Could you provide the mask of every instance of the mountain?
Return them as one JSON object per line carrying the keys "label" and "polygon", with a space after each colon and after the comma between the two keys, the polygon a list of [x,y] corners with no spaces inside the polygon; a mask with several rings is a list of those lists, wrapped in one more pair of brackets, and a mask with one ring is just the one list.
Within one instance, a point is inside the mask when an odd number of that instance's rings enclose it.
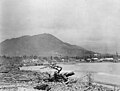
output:
{"label": "mountain", "polygon": [[29,55],[45,56],[59,56],[57,55],[66,56],[78,56],[89,55],[95,52],[89,51],[81,47],[74,45],[72,45],[68,43],[66,43],[60,40],[54,36],[53,35],[44,33],[45,34],[41,34],[32,36],[24,36],[17,38],[8,39],[0,43],[0,46],[1,50],[0,55],[13,56],[21,56],[26,55],[31,56]]}

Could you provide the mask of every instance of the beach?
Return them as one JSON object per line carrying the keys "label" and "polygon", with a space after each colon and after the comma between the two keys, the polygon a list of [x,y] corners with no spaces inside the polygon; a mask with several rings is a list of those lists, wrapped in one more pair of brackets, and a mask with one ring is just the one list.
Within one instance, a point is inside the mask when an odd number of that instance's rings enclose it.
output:
{"label": "beach", "polygon": [[[62,71],[61,71],[62,73],[67,72],[73,72],[71,71],[75,72],[75,75],[71,77],[76,78],[80,78],[84,76],[88,73],[89,73],[89,72],[93,74],[93,77],[95,81],[98,81],[108,83],[120,85],[120,70],[119,72],[120,68],[120,63],[78,63],[74,64],[56,64],[62,67]],[[45,66],[29,66],[27,67],[22,67],[21,70],[29,70],[38,71],[45,72],[47,71],[51,73],[55,71],[54,69],[47,68],[43,69],[39,69]]]}

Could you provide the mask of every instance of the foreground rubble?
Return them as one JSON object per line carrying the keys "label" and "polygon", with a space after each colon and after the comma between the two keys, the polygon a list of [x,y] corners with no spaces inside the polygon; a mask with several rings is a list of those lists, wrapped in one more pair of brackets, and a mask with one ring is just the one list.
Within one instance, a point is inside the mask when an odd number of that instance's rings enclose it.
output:
{"label": "foreground rubble", "polygon": [[59,72],[63,69],[60,67],[55,65],[51,65],[50,67],[56,70],[53,75],[50,74],[46,72],[27,71],[19,70],[20,69],[14,70],[13,70],[2,72],[0,74],[0,91],[111,91],[115,90],[106,87],[101,86],[103,85],[93,84],[92,75],[90,74],[86,74],[86,81],[80,78],[71,78],[70,76],[74,75],[76,73],[72,72],[67,73],[63,73]]}

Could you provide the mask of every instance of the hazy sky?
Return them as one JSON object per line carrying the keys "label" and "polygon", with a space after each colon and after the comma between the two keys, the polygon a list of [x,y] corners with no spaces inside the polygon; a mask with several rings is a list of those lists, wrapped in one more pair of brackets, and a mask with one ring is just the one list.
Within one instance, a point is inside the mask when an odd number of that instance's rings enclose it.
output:
{"label": "hazy sky", "polygon": [[103,52],[107,51],[110,52],[120,51],[120,42],[119,44],[120,36],[120,0],[0,0],[0,41],[2,41],[8,38],[17,37],[24,35],[32,35],[44,33],[50,33],[54,35],[60,39],[66,42],[73,44],[81,45],[82,46],[92,50]]}

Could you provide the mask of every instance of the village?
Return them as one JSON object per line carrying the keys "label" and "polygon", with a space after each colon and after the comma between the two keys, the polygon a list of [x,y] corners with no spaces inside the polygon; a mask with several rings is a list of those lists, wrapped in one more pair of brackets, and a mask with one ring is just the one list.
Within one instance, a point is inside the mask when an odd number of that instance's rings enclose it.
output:
{"label": "village", "polygon": [[[14,57],[0,56],[0,59],[2,60],[13,60],[10,62],[15,61],[15,62],[18,66],[17,62],[20,63],[18,64],[22,66],[37,65],[41,65],[55,63],[93,63],[108,62],[114,62],[112,63],[120,62],[120,56],[118,55],[107,55],[93,54],[91,57],[91,55],[89,56],[85,56],[81,57],[77,56],[73,57],[63,56],[65,57],[60,56],[56,56],[44,57],[32,56],[34,55],[30,56],[23,56],[19,57],[19,56]],[[3,62],[1,62],[0,65],[2,65],[1,63]],[[6,62],[8,61],[4,61]]]}
{"label": "village", "polygon": [[59,63],[92,63],[107,62],[114,62],[112,63],[120,62],[120,56],[118,55],[107,55],[93,54],[95,55],[82,57],[77,56],[73,57],[63,56],[65,57],[57,56],[44,57],[32,56],[26,56],[18,57],[14,57],[0,56],[0,59],[3,60],[8,60],[6,59],[13,60],[18,60],[15,62],[20,62],[20,65],[26,66],[29,65],[40,65],[44,64]]}

